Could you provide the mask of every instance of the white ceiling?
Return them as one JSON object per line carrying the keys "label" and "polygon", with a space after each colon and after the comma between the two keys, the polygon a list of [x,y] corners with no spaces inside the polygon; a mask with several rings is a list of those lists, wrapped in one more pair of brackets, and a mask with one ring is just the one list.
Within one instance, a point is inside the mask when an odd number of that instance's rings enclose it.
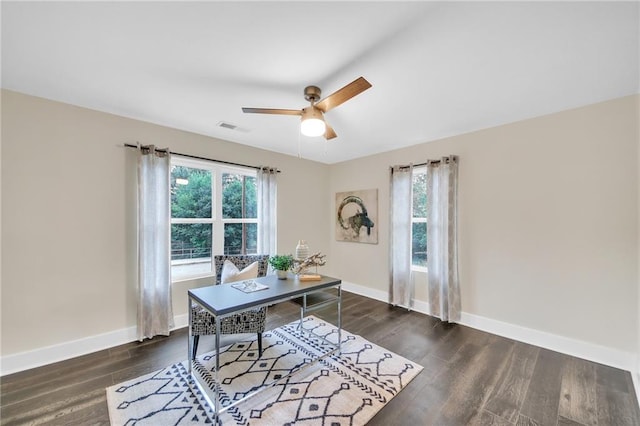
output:
{"label": "white ceiling", "polygon": [[[326,163],[334,163],[639,92],[639,2],[275,2],[2,2],[2,88],[99,110]],[[309,105],[302,96],[305,85],[318,85],[326,96],[362,75],[374,86],[325,115],[339,137],[330,141],[300,136],[298,117],[241,113],[242,106],[296,109]],[[239,126],[242,131],[219,128],[221,120]]]}

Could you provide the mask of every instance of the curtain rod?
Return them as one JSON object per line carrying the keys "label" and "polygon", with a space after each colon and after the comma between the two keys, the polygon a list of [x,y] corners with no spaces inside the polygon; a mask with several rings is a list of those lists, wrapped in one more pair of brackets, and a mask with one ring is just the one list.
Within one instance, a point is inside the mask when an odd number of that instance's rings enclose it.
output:
{"label": "curtain rod", "polygon": [[[420,163],[409,165],[403,165],[397,166],[401,169],[405,169],[411,167],[411,166],[416,167],[426,166],[429,163],[425,162],[422,162],[424,163]],[[454,155],[455,156],[444,157],[445,162],[453,161],[457,161],[458,157]],[[438,164],[442,162],[443,161],[439,159],[437,160],[431,160],[430,163],[433,164]]]}
{"label": "curtain rod", "polygon": [[[204,157],[197,156],[189,154],[186,154],[170,151],[171,154],[183,157],[214,162],[219,163],[230,165],[238,166],[260,170],[264,167],[259,166],[255,166],[232,162],[221,160],[212,159]],[[138,148],[138,145],[128,144],[130,143],[125,143],[123,146],[133,148]],[[160,149],[156,148],[156,151],[165,152],[168,150],[166,149]],[[277,174],[281,172],[280,170],[276,170]]]}
{"label": "curtain rod", "polygon": [[[427,162],[422,162],[424,163],[419,163],[411,165],[414,167],[418,167],[425,166],[427,165]],[[408,165],[400,165],[402,166],[397,166],[401,169],[406,169],[410,167],[412,167]],[[438,164],[442,161],[440,160],[434,160],[430,162],[433,164]]]}

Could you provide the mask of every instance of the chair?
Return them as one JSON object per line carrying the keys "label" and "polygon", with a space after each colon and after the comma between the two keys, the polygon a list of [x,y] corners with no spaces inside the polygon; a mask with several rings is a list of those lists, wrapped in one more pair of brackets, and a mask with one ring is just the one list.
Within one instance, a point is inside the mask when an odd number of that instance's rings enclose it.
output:
{"label": "chair", "polygon": [[[249,310],[223,318],[221,322],[221,334],[257,333],[258,348],[259,356],[262,356],[262,334],[265,330],[266,316],[266,307],[253,310]],[[269,255],[220,255],[214,256],[214,260],[216,275],[216,285],[221,284],[221,278],[224,261],[229,259],[240,271],[254,262],[258,261],[258,277],[265,276],[268,268]],[[192,325],[193,347],[192,359],[196,358],[198,342],[201,335],[215,335],[216,331],[215,322],[215,317],[197,304],[193,304],[191,308],[192,310]]]}

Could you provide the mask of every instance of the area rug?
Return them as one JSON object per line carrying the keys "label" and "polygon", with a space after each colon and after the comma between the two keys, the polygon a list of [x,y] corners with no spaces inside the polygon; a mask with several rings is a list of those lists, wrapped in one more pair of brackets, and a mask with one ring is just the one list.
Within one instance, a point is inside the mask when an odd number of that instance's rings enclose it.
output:
{"label": "area rug", "polygon": [[[147,375],[107,388],[107,402],[112,425],[187,425],[205,424],[238,425],[364,425],[421,371],[422,367],[361,337],[343,330],[341,336],[342,350],[309,365],[308,361],[328,352],[338,339],[337,327],[311,316],[304,320],[304,331],[300,331],[298,320],[263,334],[263,355],[258,357],[256,340],[238,342],[221,349],[219,380],[222,407],[227,407],[264,384],[276,381],[273,385],[224,411],[217,420],[202,394],[194,385],[188,373],[188,363],[184,361]],[[193,367],[210,383],[215,359],[212,352],[198,356]],[[293,369],[299,370],[285,378]]]}

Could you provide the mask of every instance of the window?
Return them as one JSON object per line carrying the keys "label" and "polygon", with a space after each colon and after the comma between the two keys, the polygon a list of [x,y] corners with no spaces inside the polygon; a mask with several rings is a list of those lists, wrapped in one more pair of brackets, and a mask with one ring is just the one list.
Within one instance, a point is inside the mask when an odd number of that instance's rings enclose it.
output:
{"label": "window", "polygon": [[172,158],[171,177],[171,261],[173,281],[213,275],[212,254],[251,254],[257,252],[257,219],[256,172],[252,170],[234,169],[211,162],[179,158]]}
{"label": "window", "polygon": [[426,168],[414,168],[413,172],[412,195],[412,266],[417,269],[426,268],[427,264],[427,244],[426,197]]}
{"label": "window", "polygon": [[257,214],[256,177],[243,174],[226,172],[222,174],[222,221],[224,225],[224,254],[257,254]]}

